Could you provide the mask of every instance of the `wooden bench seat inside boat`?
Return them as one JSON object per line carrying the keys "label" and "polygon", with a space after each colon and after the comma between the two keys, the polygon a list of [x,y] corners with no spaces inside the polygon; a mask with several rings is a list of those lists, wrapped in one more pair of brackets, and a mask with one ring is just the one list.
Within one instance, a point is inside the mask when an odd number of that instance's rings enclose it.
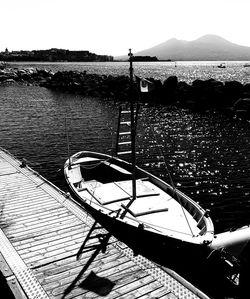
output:
{"label": "wooden bench seat inside boat", "polygon": [[[138,198],[142,197],[155,196],[159,195],[159,192],[154,189],[152,184],[151,183],[146,181],[146,179],[139,179],[137,180],[136,181],[136,197]],[[131,181],[119,181],[114,183],[121,189],[132,197],[132,185]]]}
{"label": "wooden bench seat inside boat", "polygon": [[[113,203],[132,199],[132,185],[131,181],[122,181],[103,184],[93,180],[82,183],[80,189],[78,189],[78,192],[88,189],[91,194],[100,204],[104,205],[108,205]],[[137,180],[136,182],[137,194],[137,198],[155,196],[160,194],[148,186],[146,182],[141,180]]]}
{"label": "wooden bench seat inside boat", "polygon": [[123,204],[121,205],[123,209],[124,209],[134,217],[138,217],[147,215],[156,213],[167,212],[168,210],[168,208],[154,209],[147,210],[143,212],[135,213],[124,205]]}

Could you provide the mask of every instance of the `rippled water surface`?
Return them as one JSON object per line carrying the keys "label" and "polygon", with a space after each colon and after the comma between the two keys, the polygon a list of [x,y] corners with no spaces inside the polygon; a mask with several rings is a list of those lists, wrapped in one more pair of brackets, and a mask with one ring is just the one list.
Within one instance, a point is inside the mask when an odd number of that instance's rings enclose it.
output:
{"label": "rippled water surface", "polygon": [[[185,81],[190,83],[196,79],[201,79],[203,80],[213,78],[220,81],[229,81],[236,80],[243,83],[250,83],[250,67],[244,67],[245,62],[226,62],[226,68],[218,68],[218,66],[221,62],[183,62],[134,62],[133,67],[137,76],[144,77],[152,77],[163,81],[168,77],[173,75],[177,76],[179,81]],[[35,67],[55,71],[66,71],[70,70],[83,71],[90,73],[109,75],[110,74],[115,76],[120,75],[129,75],[128,62],[94,62],[70,63],[65,62],[63,63],[10,63],[11,66],[20,68],[25,67]]]}
{"label": "rippled water surface", "polygon": [[[217,232],[249,223],[250,213],[250,123],[246,121],[230,119],[225,116],[213,113],[209,114],[191,113],[185,110],[159,106],[155,107],[142,105],[138,128],[137,140],[138,146],[138,155],[137,160],[139,165],[169,181],[166,169],[159,158],[163,153],[170,172],[176,186],[201,204],[205,208],[211,209],[211,213]],[[94,150],[110,154],[115,140],[116,121],[119,103],[95,98],[88,98],[78,95],[65,94],[51,91],[42,87],[30,86],[0,86],[0,145],[8,150],[19,158],[25,158],[32,167],[61,188],[66,189],[64,181],[60,174],[60,170],[68,156],[66,132],[67,128],[70,144],[70,153],[82,150]]]}

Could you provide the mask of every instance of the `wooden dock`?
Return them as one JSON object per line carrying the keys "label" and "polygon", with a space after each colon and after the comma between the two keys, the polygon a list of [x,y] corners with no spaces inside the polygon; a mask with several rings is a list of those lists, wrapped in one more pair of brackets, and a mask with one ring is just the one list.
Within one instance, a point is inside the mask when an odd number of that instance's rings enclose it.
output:
{"label": "wooden dock", "polygon": [[124,244],[111,237],[105,245],[107,231],[100,227],[95,228],[90,235],[94,220],[68,196],[29,167],[22,167],[21,162],[12,156],[6,151],[0,148],[0,268],[16,299],[69,298],[161,298],[178,299],[207,298],[207,296],[173,272],[167,271],[154,263],[139,255],[134,257],[133,251]]}

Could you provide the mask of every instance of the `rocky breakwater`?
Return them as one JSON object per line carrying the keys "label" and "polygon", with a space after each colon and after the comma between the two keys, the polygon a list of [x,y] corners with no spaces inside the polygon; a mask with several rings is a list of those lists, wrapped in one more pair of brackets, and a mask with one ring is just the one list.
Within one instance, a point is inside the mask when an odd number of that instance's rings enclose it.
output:
{"label": "rocky breakwater", "polygon": [[[153,104],[176,105],[176,106],[189,109],[193,111],[219,110],[234,115],[238,115],[250,118],[250,84],[243,84],[237,81],[232,81],[222,82],[214,79],[204,80],[197,79],[190,84],[178,80],[177,76],[171,76],[162,81],[151,78],[147,78],[147,82],[150,86],[150,92],[141,92],[139,79],[134,85],[133,91],[135,97],[140,96],[140,101],[147,102]],[[94,96],[128,101],[130,99],[129,76],[111,76],[92,74],[88,74],[84,72],[68,71],[70,72],[57,72],[42,85],[48,88],[81,94],[89,96]]]}
{"label": "rocky breakwater", "polygon": [[214,79],[204,80],[197,79],[190,84],[183,81],[178,81],[177,76],[170,76],[162,83],[161,81],[151,78],[147,78],[153,85],[152,91],[148,93],[141,93],[142,100],[143,99],[150,102],[172,105],[176,105],[183,108],[187,108],[193,111],[205,111],[209,110],[216,111],[222,111],[231,115],[237,115],[243,117],[250,118],[250,83],[246,84],[243,84],[237,81],[230,81],[222,82]]}
{"label": "rocky breakwater", "polygon": [[[222,82],[214,79],[204,80],[197,79],[190,84],[183,81],[178,81],[177,76],[171,76],[162,81],[151,78],[147,78],[146,82],[149,86],[150,92],[141,92],[139,79],[134,85],[133,91],[135,97],[140,96],[140,100],[154,104],[174,105],[180,107],[189,109],[193,111],[202,111],[213,110],[226,112],[232,115],[237,115],[243,117],[250,118],[250,83],[244,84],[237,81],[232,81]],[[89,74],[85,72],[71,71],[58,72],[54,73],[50,71],[31,68],[25,69],[10,69],[6,68],[0,71],[0,83],[20,82],[23,84],[36,84],[50,89],[73,93],[77,93],[87,96],[99,97],[107,99],[114,99],[124,101],[129,101],[130,95],[129,76],[118,76]]]}
{"label": "rocky breakwater", "polygon": [[9,68],[5,67],[7,68],[0,69],[0,84],[6,84],[17,83],[29,85],[40,85],[45,83],[55,74],[51,71],[43,70],[44,69],[28,68],[23,69],[13,68]]}
{"label": "rocky breakwater", "polygon": [[45,82],[42,86],[53,89],[69,92],[82,94],[88,96],[107,98],[115,99],[120,100],[128,100],[129,86],[129,78],[126,76],[115,76],[107,75],[87,74],[86,72],[70,71],[56,72],[50,79]]}

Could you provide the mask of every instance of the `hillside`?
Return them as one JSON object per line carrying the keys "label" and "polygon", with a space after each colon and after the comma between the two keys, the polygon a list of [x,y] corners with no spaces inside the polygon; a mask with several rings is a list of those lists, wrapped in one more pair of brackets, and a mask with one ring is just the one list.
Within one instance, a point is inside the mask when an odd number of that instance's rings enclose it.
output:
{"label": "hillside", "polygon": [[188,41],[180,40],[173,38],[155,46],[151,48],[135,53],[134,55],[147,56],[156,56],[160,60],[169,60],[167,59],[176,60],[206,60],[204,61],[215,60],[250,60],[250,47],[242,46],[235,44],[215,35],[206,35],[204,36],[192,41]]}

